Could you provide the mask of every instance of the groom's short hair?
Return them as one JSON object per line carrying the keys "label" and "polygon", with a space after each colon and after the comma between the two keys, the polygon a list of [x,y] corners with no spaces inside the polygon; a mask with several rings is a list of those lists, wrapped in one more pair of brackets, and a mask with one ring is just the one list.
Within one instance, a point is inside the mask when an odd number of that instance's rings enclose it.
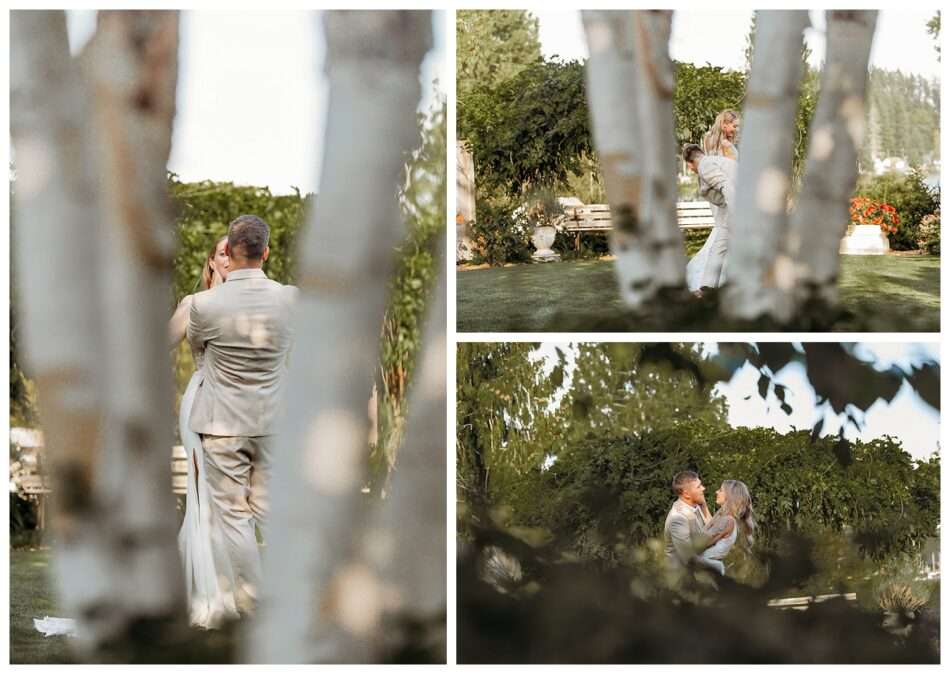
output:
{"label": "groom's short hair", "polygon": [[685,162],[689,163],[700,157],[696,156],[705,154],[703,150],[699,145],[690,143],[692,144],[686,144],[683,148],[682,155]]}
{"label": "groom's short hair", "polygon": [[269,235],[269,226],[260,218],[254,215],[240,215],[230,223],[228,233],[228,246],[230,250],[244,256],[247,260],[259,260],[263,257],[264,251],[268,247]]}
{"label": "groom's short hair", "polygon": [[696,472],[689,470],[678,472],[674,477],[672,483],[672,489],[676,495],[680,495],[684,487],[690,482],[699,480],[699,476]]}

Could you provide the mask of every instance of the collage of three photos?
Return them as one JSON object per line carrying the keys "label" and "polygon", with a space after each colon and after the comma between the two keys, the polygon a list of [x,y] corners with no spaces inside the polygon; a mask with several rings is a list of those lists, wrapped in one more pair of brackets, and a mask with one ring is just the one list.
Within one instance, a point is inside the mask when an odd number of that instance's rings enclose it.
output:
{"label": "collage of three photos", "polygon": [[940,405],[941,11],[932,9],[471,9],[449,5],[432,10],[12,10],[8,13],[10,116],[9,660],[10,664],[938,664],[940,660]]}

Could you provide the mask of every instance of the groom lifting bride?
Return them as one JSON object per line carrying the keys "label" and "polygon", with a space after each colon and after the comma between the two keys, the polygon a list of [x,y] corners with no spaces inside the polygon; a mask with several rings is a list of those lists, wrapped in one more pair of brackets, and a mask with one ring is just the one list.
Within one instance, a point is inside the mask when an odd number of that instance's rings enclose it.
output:
{"label": "groom lifting bride", "polygon": [[701,250],[687,264],[687,288],[700,297],[704,288],[717,288],[725,283],[725,264],[729,241],[729,215],[735,207],[738,152],[735,142],[739,126],[738,114],[731,110],[724,110],[717,115],[713,125],[703,138],[703,146],[688,144],[683,147],[682,157],[688,168],[699,176],[699,195],[709,202],[714,216],[714,226]]}

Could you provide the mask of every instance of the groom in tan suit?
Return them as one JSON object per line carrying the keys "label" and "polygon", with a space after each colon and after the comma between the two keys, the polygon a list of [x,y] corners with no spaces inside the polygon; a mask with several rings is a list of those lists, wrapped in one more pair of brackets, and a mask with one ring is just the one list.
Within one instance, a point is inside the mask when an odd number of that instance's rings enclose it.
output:
{"label": "groom in tan suit", "polygon": [[254,606],[255,590],[261,580],[261,564],[254,524],[263,525],[266,514],[271,439],[275,431],[282,379],[291,342],[290,315],[295,288],[268,279],[261,267],[268,256],[269,226],[254,215],[241,215],[229,225],[227,251],[230,261],[226,283],[194,295],[187,334],[194,351],[204,351],[205,379],[198,389],[190,417],[190,428],[201,436],[204,453],[204,467],[212,503],[212,514],[221,529],[236,576],[235,598],[241,611],[249,612]]}
{"label": "groom in tan suit", "polygon": [[682,471],[675,476],[672,483],[673,490],[677,497],[666,519],[664,530],[664,544],[668,567],[678,575],[682,575],[698,566],[709,567],[709,562],[702,557],[702,552],[725,535],[722,531],[716,534],[708,534],[705,528],[709,510],[705,508],[705,488],[696,472],[690,471]]}

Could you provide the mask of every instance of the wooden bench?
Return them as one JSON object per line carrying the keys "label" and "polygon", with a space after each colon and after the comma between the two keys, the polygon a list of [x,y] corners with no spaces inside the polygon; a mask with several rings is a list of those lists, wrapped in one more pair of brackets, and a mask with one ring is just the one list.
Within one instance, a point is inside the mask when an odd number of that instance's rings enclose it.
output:
{"label": "wooden bench", "polygon": [[813,596],[795,597],[771,600],[767,603],[769,607],[781,609],[806,610],[810,605],[821,603],[830,599],[838,598],[842,598],[847,601],[856,601],[856,593],[847,593],[845,594],[830,594]]}
{"label": "wooden bench", "polygon": [[[581,232],[589,232],[608,231],[613,229],[609,205],[604,204],[581,205],[564,207],[564,215],[560,222],[560,228],[567,232],[572,232],[576,234],[575,247],[579,248]],[[715,222],[709,202],[704,201],[685,201],[676,203],[677,215],[677,221],[679,228],[685,230],[710,228],[714,226]]]}

